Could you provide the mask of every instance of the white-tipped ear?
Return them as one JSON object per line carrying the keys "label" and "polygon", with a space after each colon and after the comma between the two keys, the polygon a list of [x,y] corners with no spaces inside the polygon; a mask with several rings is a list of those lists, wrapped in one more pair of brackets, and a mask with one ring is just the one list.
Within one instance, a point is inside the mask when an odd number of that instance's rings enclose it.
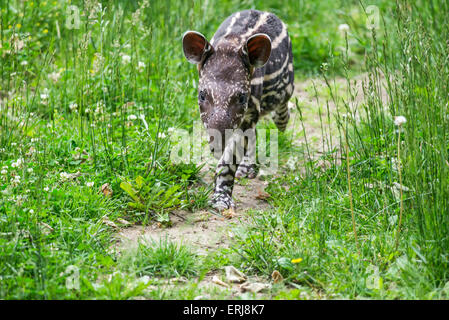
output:
{"label": "white-tipped ear", "polygon": [[184,55],[188,61],[194,64],[198,64],[202,62],[206,56],[210,53],[213,48],[203,35],[201,33],[194,31],[188,31],[184,33],[182,40]]}
{"label": "white-tipped ear", "polygon": [[271,38],[266,34],[260,33],[252,36],[247,40],[242,50],[244,54],[248,56],[250,64],[254,67],[257,68],[261,67],[265,65],[269,59],[271,54]]}

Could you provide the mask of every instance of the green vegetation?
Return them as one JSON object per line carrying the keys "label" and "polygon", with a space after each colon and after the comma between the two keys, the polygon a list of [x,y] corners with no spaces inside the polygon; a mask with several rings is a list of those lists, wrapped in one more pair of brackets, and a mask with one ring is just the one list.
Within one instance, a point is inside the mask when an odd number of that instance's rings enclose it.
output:
{"label": "green vegetation", "polygon": [[197,271],[195,267],[196,262],[195,257],[185,246],[164,240],[159,243],[150,242],[150,243],[139,242],[135,250],[130,250],[121,257],[123,265],[130,270],[132,270],[139,275],[159,275],[167,277],[174,277],[195,275]]}
{"label": "green vegetation", "polygon": [[[258,298],[279,299],[331,298],[444,299],[449,298],[449,153],[449,45],[449,6],[446,0],[298,1],[252,0],[154,1],[28,1],[12,0],[0,2],[0,299],[191,299],[204,294],[219,299],[232,297],[227,292],[200,286],[199,281],[231,264],[247,274],[269,282],[275,269],[285,278]],[[266,177],[269,209],[248,211],[249,222],[236,227],[233,245],[201,256],[187,245],[170,241],[140,242],[127,251],[116,250],[117,232],[129,223],[146,226],[154,223],[169,228],[175,210],[197,211],[206,208],[212,185],[205,183],[201,164],[172,163],[170,135],[176,127],[191,131],[199,115],[196,103],[196,69],[183,58],[180,38],[186,29],[199,30],[210,39],[221,22],[233,12],[247,8],[272,11],[288,25],[293,44],[295,74],[298,84],[310,78],[315,80],[305,89],[314,100],[294,99],[299,122],[279,138],[281,167],[276,175]],[[182,286],[167,285],[168,278],[185,277]],[[367,24],[379,10],[378,28],[367,28]],[[313,124],[315,135],[309,138],[307,127]],[[261,122],[258,126],[273,128],[273,123]]]}

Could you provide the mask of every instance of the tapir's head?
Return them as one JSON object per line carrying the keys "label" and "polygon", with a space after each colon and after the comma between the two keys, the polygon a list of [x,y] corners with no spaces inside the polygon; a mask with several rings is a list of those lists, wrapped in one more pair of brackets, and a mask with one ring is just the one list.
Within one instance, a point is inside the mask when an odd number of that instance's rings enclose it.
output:
{"label": "tapir's head", "polygon": [[212,129],[222,135],[222,148],[225,143],[225,129],[237,129],[242,122],[251,94],[251,77],[254,69],[264,66],[271,54],[271,40],[267,34],[257,34],[250,37],[241,44],[236,40],[220,43],[215,49],[202,34],[194,31],[187,31],[183,37],[183,50],[188,61],[198,65],[199,75],[198,96],[201,118],[205,126],[208,130]]}

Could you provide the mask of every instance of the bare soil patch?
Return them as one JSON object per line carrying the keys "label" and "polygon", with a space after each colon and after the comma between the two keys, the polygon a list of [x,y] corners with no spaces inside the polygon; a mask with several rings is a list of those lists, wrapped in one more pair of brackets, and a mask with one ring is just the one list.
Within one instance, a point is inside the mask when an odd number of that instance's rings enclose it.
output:
{"label": "bare soil patch", "polygon": [[257,178],[250,180],[246,180],[245,185],[235,184],[233,196],[237,206],[236,214],[232,219],[228,219],[205,210],[195,212],[191,212],[180,210],[171,215],[172,226],[169,228],[161,228],[156,223],[146,226],[133,226],[126,228],[120,230],[118,234],[119,246],[123,249],[135,246],[139,240],[148,240],[158,242],[165,239],[186,245],[192,248],[200,255],[207,255],[209,251],[214,251],[220,248],[228,248],[232,240],[233,236],[232,229],[239,224],[244,223],[247,219],[246,211],[250,209],[257,210],[263,210],[267,209],[271,206],[264,200],[257,198],[267,183]]}

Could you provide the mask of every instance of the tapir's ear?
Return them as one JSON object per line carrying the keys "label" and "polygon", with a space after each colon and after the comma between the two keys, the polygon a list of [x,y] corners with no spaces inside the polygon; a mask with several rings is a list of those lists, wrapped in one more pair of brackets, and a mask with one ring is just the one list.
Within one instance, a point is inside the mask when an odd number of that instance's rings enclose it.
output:
{"label": "tapir's ear", "polygon": [[264,66],[268,60],[271,54],[271,41],[270,37],[266,34],[259,33],[254,35],[249,38],[243,48],[243,53],[247,55],[250,63],[252,67],[258,68]]}
{"label": "tapir's ear", "polygon": [[208,54],[212,52],[213,48],[203,35],[201,33],[194,31],[188,31],[184,33],[182,41],[183,43],[183,48],[184,54],[188,61],[194,64],[199,64],[206,58]]}

